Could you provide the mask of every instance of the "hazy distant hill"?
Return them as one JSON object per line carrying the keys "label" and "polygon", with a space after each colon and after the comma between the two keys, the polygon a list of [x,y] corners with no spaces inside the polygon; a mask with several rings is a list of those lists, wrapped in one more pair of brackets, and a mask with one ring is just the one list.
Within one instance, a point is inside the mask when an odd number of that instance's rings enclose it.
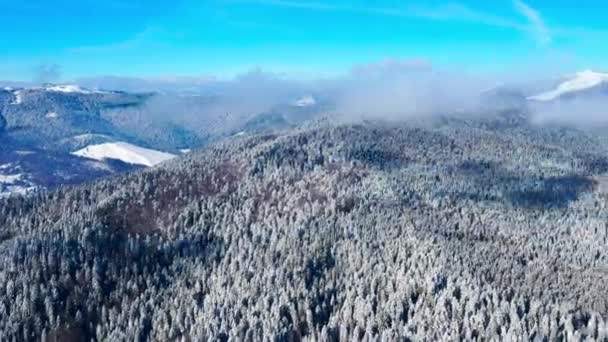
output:
{"label": "hazy distant hill", "polygon": [[[284,129],[313,118],[318,111],[316,99],[310,96],[280,106],[269,112],[258,113],[245,109],[238,113],[225,113],[216,96],[204,96],[200,94],[183,94],[135,93],[90,89],[75,85],[61,85],[47,84],[39,87],[19,88],[4,88],[0,90],[0,142],[6,152],[0,156],[0,165],[7,166],[0,171],[0,195],[40,188],[50,188],[64,184],[73,184],[139,168],[143,165],[152,166],[148,155],[179,155],[185,150],[191,150],[235,134],[253,134]],[[96,151],[94,155],[81,152],[86,150]]]}

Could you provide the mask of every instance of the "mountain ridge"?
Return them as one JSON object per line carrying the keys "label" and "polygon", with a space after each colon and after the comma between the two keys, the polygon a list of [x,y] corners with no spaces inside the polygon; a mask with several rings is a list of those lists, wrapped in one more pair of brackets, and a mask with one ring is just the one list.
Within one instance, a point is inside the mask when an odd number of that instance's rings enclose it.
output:
{"label": "mountain ridge", "polygon": [[[76,339],[112,340],[117,338],[167,340],[184,337],[195,340],[236,339],[265,340],[312,339],[341,340],[365,336],[395,340],[403,336],[413,339],[493,338],[518,328],[524,339],[575,336],[599,338],[608,304],[603,267],[607,266],[605,221],[596,177],[608,172],[608,161],[602,152],[587,148],[600,141],[587,139],[575,131],[496,129],[492,127],[444,124],[424,128],[373,122],[337,126],[323,121],[304,128],[222,141],[154,168],[78,186],[37,193],[27,197],[0,200],[0,248],[0,308],[11,307],[0,328],[8,336],[63,336],[67,332]],[[18,306],[9,304],[31,292],[34,285],[39,296]],[[499,317],[506,317],[493,322],[476,317]],[[542,321],[567,323],[538,326]]]}

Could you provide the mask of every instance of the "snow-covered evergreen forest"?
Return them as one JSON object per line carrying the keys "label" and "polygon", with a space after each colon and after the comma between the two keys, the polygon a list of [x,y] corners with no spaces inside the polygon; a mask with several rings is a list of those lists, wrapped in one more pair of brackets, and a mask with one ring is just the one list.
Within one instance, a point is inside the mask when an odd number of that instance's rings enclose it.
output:
{"label": "snow-covered evergreen forest", "polygon": [[608,224],[606,206],[608,187],[608,145],[603,137],[571,129],[523,126],[508,118],[492,120],[440,120],[424,125],[388,125],[377,123],[338,125],[323,121],[293,130],[250,137],[237,137],[153,168],[89,184],[5,199],[0,202],[0,336],[2,341],[377,341],[502,340],[507,341],[608,340]]}

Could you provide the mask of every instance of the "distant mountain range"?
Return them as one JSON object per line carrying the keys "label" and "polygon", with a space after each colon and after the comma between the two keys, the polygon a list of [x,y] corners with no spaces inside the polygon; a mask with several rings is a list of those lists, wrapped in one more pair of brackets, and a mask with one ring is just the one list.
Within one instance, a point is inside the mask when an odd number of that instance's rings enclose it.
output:
{"label": "distant mountain range", "polygon": [[[46,84],[36,87],[0,87],[0,195],[40,188],[50,188],[63,184],[74,184],[143,167],[150,167],[219,139],[291,128],[335,110],[332,94],[306,93],[278,100],[275,105],[261,112],[231,103],[239,99],[222,100],[222,94],[181,93],[175,94],[147,92],[137,93],[83,87],[75,84]],[[440,118],[457,117],[470,118],[472,110],[475,117],[491,117],[481,123],[485,127],[504,128],[527,125],[533,108],[560,101],[593,98],[608,95],[608,74],[587,70],[556,81],[553,86],[533,93],[521,87],[501,84],[484,91],[479,95],[479,104],[473,109],[457,110],[452,113],[437,113]]]}
{"label": "distant mountain range", "polygon": [[308,118],[317,111],[318,102],[311,94],[303,96],[267,112],[236,116],[213,109],[215,97],[187,94],[183,96],[152,93],[136,93],[86,88],[71,84],[60,85],[46,84],[38,87],[0,87],[0,196],[40,188],[50,188],[63,184],[76,184],[89,180],[143,167],[150,167],[213,141],[236,134],[258,133],[270,130],[287,128]]}

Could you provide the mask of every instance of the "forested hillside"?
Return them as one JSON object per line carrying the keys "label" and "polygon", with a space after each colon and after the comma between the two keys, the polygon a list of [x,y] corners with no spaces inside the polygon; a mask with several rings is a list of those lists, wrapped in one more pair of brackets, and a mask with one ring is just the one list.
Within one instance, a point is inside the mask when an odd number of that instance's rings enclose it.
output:
{"label": "forested hillside", "polygon": [[606,339],[608,334],[608,231],[604,174],[608,171],[605,142],[601,138],[577,131],[519,126],[509,118],[481,123],[440,121],[423,127],[369,123],[336,126],[325,121],[283,133],[231,139],[157,167],[87,185],[2,200],[0,207],[0,340],[95,341],[308,340],[327,341],[350,340],[553,340]]}
{"label": "forested hillside", "polygon": [[0,113],[0,134],[3,134],[3,130],[5,129],[6,125],[6,120]]}

